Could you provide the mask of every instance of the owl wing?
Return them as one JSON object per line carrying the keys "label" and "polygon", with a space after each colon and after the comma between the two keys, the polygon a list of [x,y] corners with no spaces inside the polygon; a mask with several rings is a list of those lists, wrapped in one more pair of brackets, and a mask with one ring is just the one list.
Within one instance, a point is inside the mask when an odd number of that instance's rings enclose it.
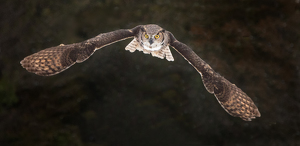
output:
{"label": "owl wing", "polygon": [[186,45],[180,42],[168,31],[170,38],[169,44],[191,64],[200,74],[202,78],[203,83],[205,87],[209,93],[214,94],[218,101],[221,105],[230,115],[241,118],[246,121],[250,121],[255,118],[261,116],[259,110],[249,96],[245,93],[239,88],[217,73],[204,61],[190,48]]}
{"label": "owl wing", "polygon": [[89,58],[96,50],[116,42],[129,38],[134,37],[138,32],[141,26],[138,26],[132,29],[122,29],[106,33],[102,33],[95,37],[82,42],[66,45],[61,45],[54,47],[48,48],[26,57],[20,62],[23,67],[30,72],[43,76],[49,76],[57,74],[65,70],[77,62],[78,63],[82,62]]}

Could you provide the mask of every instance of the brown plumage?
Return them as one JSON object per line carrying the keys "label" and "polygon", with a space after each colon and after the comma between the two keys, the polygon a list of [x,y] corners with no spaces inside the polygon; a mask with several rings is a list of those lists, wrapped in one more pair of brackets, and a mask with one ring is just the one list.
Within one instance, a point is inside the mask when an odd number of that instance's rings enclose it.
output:
{"label": "brown plumage", "polygon": [[36,74],[44,76],[54,75],[60,73],[74,64],[82,62],[90,57],[96,50],[113,43],[119,41],[129,38],[134,37],[134,40],[125,48],[131,52],[134,52],[135,50],[142,51],[146,54],[152,54],[152,56],[163,59],[165,58],[169,61],[173,61],[174,59],[169,49],[170,45],[189,62],[201,75],[203,83],[208,92],[215,95],[215,96],[221,105],[230,115],[241,118],[246,121],[251,121],[251,119],[261,116],[259,111],[250,97],[239,88],[218,74],[190,48],[186,45],[178,41],[171,33],[156,25],[151,24],[149,25],[141,25],[131,29],[123,29],[101,34],[95,37],[82,42],[68,45],[61,45],[42,50],[25,58],[21,61],[21,65],[27,70]]}

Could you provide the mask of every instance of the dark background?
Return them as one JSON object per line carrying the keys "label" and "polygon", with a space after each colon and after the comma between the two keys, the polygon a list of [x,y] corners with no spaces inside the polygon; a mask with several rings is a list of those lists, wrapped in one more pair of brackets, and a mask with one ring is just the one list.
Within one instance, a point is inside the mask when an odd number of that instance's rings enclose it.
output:
{"label": "dark background", "polygon": [[[0,146],[67,145],[106,146],[111,145],[300,145],[300,67],[300,7],[299,0],[197,0],[182,1],[116,0],[110,1],[88,0],[53,0],[49,1],[35,0],[26,1],[14,0],[0,1]],[[86,61],[78,64],[55,76],[43,77],[28,72],[18,63],[25,57],[43,49],[61,44],[68,44],[82,41],[102,33],[124,28],[132,28],[138,25],[152,23],[157,24],[173,33],[177,39],[189,46],[217,72],[239,87],[251,97],[259,109],[262,116],[250,122],[231,116],[225,112],[213,95],[209,94],[204,87],[199,74],[173,48],[174,63],[137,52],[131,53],[123,48],[132,40],[127,40],[102,48]]]}

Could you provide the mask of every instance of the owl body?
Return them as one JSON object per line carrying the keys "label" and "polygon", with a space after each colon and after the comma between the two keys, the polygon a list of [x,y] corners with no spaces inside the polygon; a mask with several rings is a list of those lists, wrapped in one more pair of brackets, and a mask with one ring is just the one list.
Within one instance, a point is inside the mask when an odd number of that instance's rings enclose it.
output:
{"label": "owl body", "polygon": [[23,67],[30,72],[43,76],[48,76],[57,74],[65,70],[76,63],[81,63],[87,59],[97,50],[101,49],[101,48],[116,42],[133,37],[133,40],[124,49],[133,52],[136,50],[141,51],[146,54],[150,54],[155,57],[163,59],[165,58],[169,61],[175,61],[170,50],[169,46],[173,47],[177,52],[181,55],[200,73],[204,86],[208,92],[214,95],[226,112],[233,116],[239,117],[246,121],[250,121],[255,118],[261,116],[258,109],[250,97],[239,88],[218,74],[190,48],[176,39],[171,32],[165,30],[159,26],[154,24],[148,25],[140,25],[130,29],[122,29],[106,33],[102,33],[95,37],[82,42],[66,45],[61,45],[43,50],[26,57],[20,62]]}
{"label": "owl body", "polygon": [[163,29],[157,25],[151,24],[142,27],[138,33],[138,35],[134,37],[134,38],[125,48],[125,50],[130,50],[128,51],[133,52],[136,50],[141,51],[146,54],[150,54],[155,57],[161,58],[162,59],[166,58],[169,61],[174,61],[174,59],[170,50],[169,45],[169,40],[167,34],[166,34],[164,29]]}

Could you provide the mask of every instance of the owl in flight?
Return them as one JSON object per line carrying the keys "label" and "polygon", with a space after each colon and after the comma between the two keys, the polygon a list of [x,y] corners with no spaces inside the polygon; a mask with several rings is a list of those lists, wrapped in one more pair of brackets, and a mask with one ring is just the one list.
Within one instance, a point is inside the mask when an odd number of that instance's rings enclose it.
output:
{"label": "owl in flight", "polygon": [[141,51],[146,54],[150,54],[155,57],[163,59],[165,58],[169,61],[175,61],[170,50],[169,46],[173,47],[176,51],[186,59],[200,74],[205,87],[209,93],[214,94],[220,104],[230,115],[241,118],[246,121],[250,121],[255,118],[260,116],[260,112],[250,97],[239,88],[217,73],[188,46],[180,42],[174,37],[172,33],[164,29],[157,25],[151,24],[147,25],[140,25],[130,29],[122,29],[106,33],[102,33],[95,37],[82,42],[66,45],[61,44],[61,45],[45,49],[26,57],[20,62],[23,67],[30,72],[43,76],[49,76],[57,74],[65,70],[74,64],[83,62],[91,56],[96,50],[116,42],[130,38],[135,38],[124,48],[132,53],[136,50]]}

